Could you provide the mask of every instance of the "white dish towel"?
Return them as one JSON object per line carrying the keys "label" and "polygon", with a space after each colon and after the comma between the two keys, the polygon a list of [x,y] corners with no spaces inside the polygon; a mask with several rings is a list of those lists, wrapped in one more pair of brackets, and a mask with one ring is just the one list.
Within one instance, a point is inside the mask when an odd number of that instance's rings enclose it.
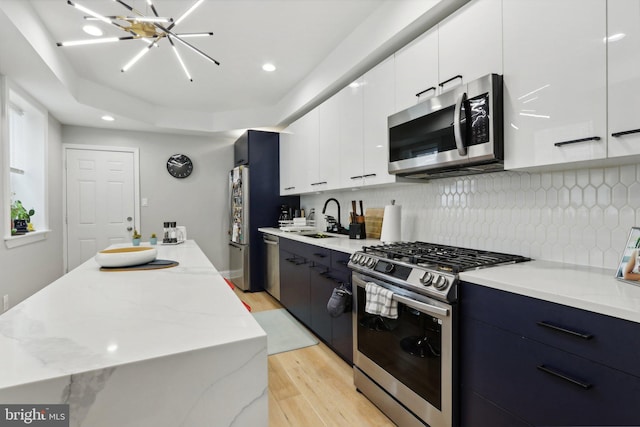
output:
{"label": "white dish towel", "polygon": [[368,282],[365,287],[366,297],[365,311],[370,314],[378,315],[396,320],[398,317],[397,301],[393,301],[393,292],[372,282]]}

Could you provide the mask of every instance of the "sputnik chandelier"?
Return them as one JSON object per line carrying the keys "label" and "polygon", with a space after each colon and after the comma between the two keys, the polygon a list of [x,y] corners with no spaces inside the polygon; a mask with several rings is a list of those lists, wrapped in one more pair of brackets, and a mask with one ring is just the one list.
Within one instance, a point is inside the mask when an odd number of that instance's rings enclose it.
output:
{"label": "sputnik chandelier", "polygon": [[191,33],[176,33],[172,30],[199,6],[205,0],[198,0],[177,19],[160,16],[151,0],[145,0],[153,13],[153,16],[148,16],[121,0],[113,0],[126,8],[133,16],[105,16],[93,11],[75,1],[67,0],[68,4],[88,15],[83,17],[87,20],[97,20],[116,27],[130,35],[119,37],[108,37],[62,42],[58,42],[56,46],[74,46],[107,43],[129,40],[142,40],[149,43],[121,68],[122,73],[127,71],[164,38],[168,40],[177,59],[188,79],[193,80],[174,42],[176,41],[206,59],[218,65],[221,63],[183,39],[193,37],[204,37],[213,36],[213,32]]}

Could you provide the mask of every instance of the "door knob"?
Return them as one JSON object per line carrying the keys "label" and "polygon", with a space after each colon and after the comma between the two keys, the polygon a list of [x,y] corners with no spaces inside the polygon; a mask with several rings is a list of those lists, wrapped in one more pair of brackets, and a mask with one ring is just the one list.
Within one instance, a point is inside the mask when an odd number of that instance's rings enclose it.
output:
{"label": "door knob", "polygon": [[127,217],[127,221],[130,222],[132,221],[132,217]]}
{"label": "door knob", "polygon": [[132,227],[127,227],[127,231],[132,231]]}

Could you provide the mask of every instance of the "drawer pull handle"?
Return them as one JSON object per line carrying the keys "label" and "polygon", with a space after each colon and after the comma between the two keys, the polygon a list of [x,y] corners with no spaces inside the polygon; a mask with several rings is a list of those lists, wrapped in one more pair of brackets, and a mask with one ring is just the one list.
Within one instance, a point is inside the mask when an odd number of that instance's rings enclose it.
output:
{"label": "drawer pull handle", "polygon": [[321,253],[314,253],[313,255],[320,258],[324,258],[328,255]]}
{"label": "drawer pull handle", "polygon": [[560,378],[578,386],[586,390],[591,388],[593,385],[574,378],[565,373],[561,372],[557,370],[544,365],[540,365],[536,368],[551,375]]}
{"label": "drawer pull handle", "polygon": [[630,130],[612,133],[611,136],[614,137],[618,137],[622,136],[636,133],[640,133],[640,129],[633,129],[635,130]]}
{"label": "drawer pull handle", "polygon": [[320,185],[327,184],[327,181],[323,181],[319,182],[309,184],[312,186],[315,186]]}
{"label": "drawer pull handle", "polygon": [[602,139],[598,136],[593,136],[595,137],[591,137],[578,139],[554,143],[554,146],[558,147],[566,145],[571,144],[590,141],[598,141]]}
{"label": "drawer pull handle", "polygon": [[557,325],[556,325],[546,321],[538,321],[537,324],[544,327],[560,332],[568,334],[577,337],[587,340],[593,339],[593,334],[573,330]]}

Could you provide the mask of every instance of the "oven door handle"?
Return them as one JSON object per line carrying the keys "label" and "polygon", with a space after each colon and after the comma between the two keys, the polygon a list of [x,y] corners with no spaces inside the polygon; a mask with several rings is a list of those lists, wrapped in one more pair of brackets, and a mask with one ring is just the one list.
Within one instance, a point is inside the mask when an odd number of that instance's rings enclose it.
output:
{"label": "oven door handle", "polygon": [[449,316],[449,310],[447,309],[413,300],[400,295],[394,294],[393,299],[419,311],[424,312],[428,314],[435,315],[439,315],[445,317]]}
{"label": "oven door handle", "polygon": [[[396,300],[396,301],[406,305],[417,310],[431,315],[445,317],[449,316],[449,311],[448,309],[425,303],[408,298],[394,293],[392,299]],[[353,283],[360,287],[364,289],[367,283],[361,279],[353,276]]]}

